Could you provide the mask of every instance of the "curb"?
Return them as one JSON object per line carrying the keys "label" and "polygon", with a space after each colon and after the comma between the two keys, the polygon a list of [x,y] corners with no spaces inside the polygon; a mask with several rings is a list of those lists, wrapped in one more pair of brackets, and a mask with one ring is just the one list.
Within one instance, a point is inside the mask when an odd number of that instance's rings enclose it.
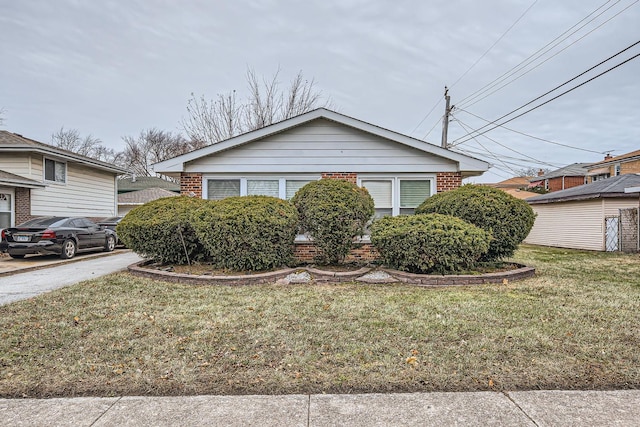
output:
{"label": "curb", "polygon": [[[33,271],[54,267],[60,265],[83,261],[88,259],[97,258],[115,255],[132,251],[129,249],[119,250],[121,251],[116,250],[109,252],[100,252],[81,254],[80,258],[77,255],[70,259],[65,260],[59,259],[45,264],[26,267],[8,271],[0,272],[0,277],[11,276],[17,274]],[[19,262],[22,260],[16,260]]]}
{"label": "curb", "polygon": [[[281,284],[316,283],[333,283],[356,282],[372,284],[399,283],[424,287],[463,286],[502,283],[521,280],[535,276],[535,268],[517,264],[519,268],[509,271],[471,275],[430,275],[409,273],[385,268],[375,269],[365,267],[356,271],[344,272],[335,272],[306,267],[285,269],[272,272],[242,275],[225,276],[192,275],[144,268],[152,261],[144,260],[128,266],[129,272],[136,276],[172,282],[199,285],[229,285],[233,286],[275,283]],[[381,279],[372,278],[368,275],[375,272],[381,273]],[[309,277],[305,279],[301,279],[302,274]]]}

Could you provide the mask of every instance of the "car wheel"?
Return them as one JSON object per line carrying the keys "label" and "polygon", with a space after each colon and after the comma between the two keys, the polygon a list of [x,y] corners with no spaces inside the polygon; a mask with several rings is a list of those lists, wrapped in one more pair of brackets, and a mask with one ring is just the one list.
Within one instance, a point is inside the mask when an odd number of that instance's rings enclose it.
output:
{"label": "car wheel", "polygon": [[106,242],[105,244],[104,251],[110,252],[113,251],[116,245],[115,237],[111,235],[108,235],[106,238]]}
{"label": "car wheel", "polygon": [[11,258],[18,259],[22,259],[26,256],[22,254],[13,254],[9,253],[9,255]]}
{"label": "car wheel", "polygon": [[74,257],[76,253],[77,248],[76,244],[74,240],[68,239],[63,243],[62,247],[61,258],[64,259],[69,259]]}

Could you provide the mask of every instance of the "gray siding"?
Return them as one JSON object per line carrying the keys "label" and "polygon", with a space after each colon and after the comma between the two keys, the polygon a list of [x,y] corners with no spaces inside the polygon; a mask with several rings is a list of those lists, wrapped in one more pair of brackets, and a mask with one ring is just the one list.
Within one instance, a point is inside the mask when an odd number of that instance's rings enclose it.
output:
{"label": "gray siding", "polygon": [[419,150],[324,119],[319,119],[312,122],[260,140],[216,154],[214,158],[204,157],[187,163],[186,172],[217,173],[315,173],[330,172],[409,173],[454,172],[458,171],[456,162],[423,152]]}

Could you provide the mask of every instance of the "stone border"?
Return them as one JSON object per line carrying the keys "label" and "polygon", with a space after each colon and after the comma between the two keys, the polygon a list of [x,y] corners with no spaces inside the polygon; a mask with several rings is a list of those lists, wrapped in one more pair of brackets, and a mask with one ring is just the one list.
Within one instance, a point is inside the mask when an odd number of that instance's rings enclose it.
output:
{"label": "stone border", "polygon": [[435,275],[415,274],[384,268],[374,269],[365,267],[356,271],[340,272],[335,272],[306,267],[284,269],[272,272],[242,275],[224,276],[192,275],[144,268],[151,261],[141,261],[128,267],[129,272],[137,276],[179,283],[202,285],[249,285],[273,283],[282,284],[313,283],[332,283],[357,282],[374,284],[391,283],[401,283],[425,287],[477,285],[521,280],[535,276],[535,269],[521,265],[516,269],[502,272],[473,275]]}

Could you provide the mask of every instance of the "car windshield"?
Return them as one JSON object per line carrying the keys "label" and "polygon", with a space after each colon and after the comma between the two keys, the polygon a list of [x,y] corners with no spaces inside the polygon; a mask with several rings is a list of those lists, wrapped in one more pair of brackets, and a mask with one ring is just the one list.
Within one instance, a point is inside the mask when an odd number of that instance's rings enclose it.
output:
{"label": "car windshield", "polygon": [[23,228],[27,228],[27,227],[31,228],[55,226],[59,226],[62,223],[67,220],[67,218],[59,217],[45,217],[41,218],[35,218],[21,224],[17,227]]}

